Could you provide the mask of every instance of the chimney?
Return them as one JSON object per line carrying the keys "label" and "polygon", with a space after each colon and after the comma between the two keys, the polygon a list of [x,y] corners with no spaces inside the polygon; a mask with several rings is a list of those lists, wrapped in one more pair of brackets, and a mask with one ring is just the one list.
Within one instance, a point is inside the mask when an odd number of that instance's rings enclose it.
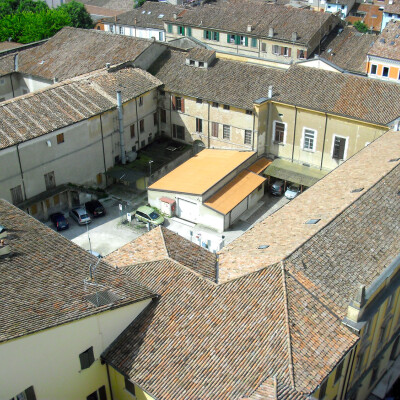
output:
{"label": "chimney", "polygon": [[251,32],[252,30],[252,26],[253,25],[249,24],[247,26],[247,32]]}
{"label": "chimney", "polygon": [[134,18],[134,25],[137,25],[137,18]]}
{"label": "chimney", "polygon": [[126,163],[125,149],[124,140],[123,116],[122,109],[122,99],[121,92],[119,89],[117,92],[117,103],[118,115],[119,127],[120,139],[121,157],[121,161],[124,166]]}
{"label": "chimney", "polygon": [[273,27],[269,27],[269,31],[268,35],[269,37],[273,37],[274,35],[274,28]]}
{"label": "chimney", "polygon": [[18,72],[19,66],[19,55],[17,52],[14,57],[14,71],[17,72]]}
{"label": "chimney", "polygon": [[360,284],[358,290],[354,299],[354,303],[360,308],[365,304],[365,292],[366,288],[365,285]]}
{"label": "chimney", "polygon": [[115,24],[117,21],[117,16],[115,14],[114,20],[115,18]]}
{"label": "chimney", "polygon": [[177,17],[177,14],[175,13],[174,12],[173,17],[176,21]]}
{"label": "chimney", "polygon": [[293,42],[297,41],[298,35],[297,37],[297,32],[293,32],[292,35],[292,40]]}
{"label": "chimney", "polygon": [[54,84],[58,82],[58,78],[56,76],[55,78],[54,76],[53,81]]}
{"label": "chimney", "polygon": [[271,84],[268,89],[268,98],[270,99],[272,98],[273,88]]}
{"label": "chimney", "polygon": [[109,69],[110,67],[110,63],[106,63],[106,68]]}
{"label": "chimney", "polygon": [[0,239],[0,257],[4,256],[9,255],[11,251],[10,246],[4,238]]}
{"label": "chimney", "polygon": [[388,4],[391,5],[393,4],[393,0],[389,0]]}

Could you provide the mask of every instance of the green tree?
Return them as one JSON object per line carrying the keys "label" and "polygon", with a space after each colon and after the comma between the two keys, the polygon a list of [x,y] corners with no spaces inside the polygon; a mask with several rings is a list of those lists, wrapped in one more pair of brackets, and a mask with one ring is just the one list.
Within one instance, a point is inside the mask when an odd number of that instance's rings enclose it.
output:
{"label": "green tree", "polygon": [[146,1],[147,0],[134,0],[134,8],[138,8],[142,6]]}
{"label": "green tree", "polygon": [[363,22],[361,21],[356,21],[354,24],[354,26],[358,31],[363,33],[367,33],[369,30],[368,26]]}
{"label": "green tree", "polygon": [[18,6],[16,10],[16,13],[23,12],[39,12],[43,10],[48,10],[49,8],[45,1],[41,0],[20,0]]}
{"label": "green tree", "polygon": [[70,26],[78,28],[82,28],[91,29],[94,25],[90,15],[86,10],[83,4],[75,1],[70,2],[62,5],[56,9],[67,12],[70,16],[71,22]]}
{"label": "green tree", "polygon": [[5,17],[6,15],[10,15],[14,13],[18,7],[19,3],[19,0],[0,0],[0,19]]}

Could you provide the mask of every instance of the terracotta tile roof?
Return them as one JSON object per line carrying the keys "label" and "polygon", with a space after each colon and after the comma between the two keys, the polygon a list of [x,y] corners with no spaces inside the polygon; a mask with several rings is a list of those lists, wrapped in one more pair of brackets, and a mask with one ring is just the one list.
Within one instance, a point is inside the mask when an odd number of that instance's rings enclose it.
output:
{"label": "terracotta tile roof", "polygon": [[81,0],[78,2],[80,2],[86,5],[90,5],[104,8],[114,10],[128,11],[133,9],[134,5],[132,1],[130,0]]}
{"label": "terracotta tile roof", "polygon": [[190,67],[184,64],[188,52],[175,50],[167,50],[152,66],[148,71],[164,83],[166,91],[180,94],[251,110],[255,100],[268,96],[268,86],[273,85],[273,100],[369,122],[386,125],[396,119],[400,114],[400,88],[398,84],[383,81],[296,65],[285,71],[226,60],[216,59],[208,69]]}
{"label": "terracotta tile roof", "polygon": [[201,247],[189,241],[181,241],[181,237],[163,226],[155,229],[109,254],[106,259],[108,263],[115,266],[139,264],[151,261],[169,258],[192,270],[194,272],[214,282],[216,269],[216,255]]}
{"label": "terracotta tile roof", "polygon": [[215,56],[216,52],[217,51],[211,50],[210,50],[203,48],[195,47],[189,51],[187,56],[189,59],[201,62],[209,62],[210,59]]}
{"label": "terracotta tile roof", "polygon": [[[166,260],[127,267],[123,270],[134,279],[139,279],[162,297],[156,302],[151,304],[120,336],[103,355],[105,360],[155,398],[172,399],[204,399],[208,398],[237,399],[248,397],[270,377],[276,376],[279,385],[277,398],[294,399],[306,398],[305,394],[315,389],[323,377],[359,338],[352,334],[321,304],[278,264],[261,271],[219,286],[211,284],[172,261]],[[290,366],[293,361],[297,363],[292,370]]]}
{"label": "terracotta tile roof", "polygon": [[372,4],[362,3],[360,4],[356,4],[357,8],[352,10],[351,13],[357,12],[366,14],[362,17],[358,17],[350,15],[345,20],[353,24],[357,21],[362,21],[370,28],[374,31],[380,31],[382,23],[383,11],[379,9],[385,4]]}
{"label": "terracotta tile roof", "polygon": [[352,71],[362,73],[366,73],[367,54],[377,37],[376,35],[367,34],[363,34],[355,30],[355,28],[350,26],[344,28],[343,32],[339,34],[326,46],[326,50],[321,55],[321,57],[333,63],[346,71]]}
{"label": "terracotta tile roof", "polygon": [[235,178],[228,183],[208,200],[204,202],[204,205],[211,208],[224,215],[228,214],[233,209],[262,184],[266,179],[250,171],[244,170],[238,174]]}
{"label": "terracotta tile roof", "polygon": [[[213,29],[221,31],[243,33],[250,36],[263,37],[268,37],[270,27],[274,27],[274,39],[279,40],[292,41],[292,33],[296,32],[298,36],[297,43],[309,45],[320,28],[326,21],[331,20],[335,24],[339,21],[331,14],[302,9],[296,9],[281,5],[255,1],[244,1],[232,1],[220,2],[216,4],[205,4],[186,11],[180,14],[177,20],[170,18],[166,18],[165,20],[172,23],[200,27],[204,29]],[[252,31],[248,33],[247,29],[248,25],[252,25]]]}
{"label": "terracotta tile roof", "polygon": [[[116,90],[121,89],[124,102],[161,85],[161,82],[143,70],[131,68],[127,68],[112,72],[104,70],[47,87],[39,91],[0,103],[0,149],[5,148],[65,127],[116,107]],[[123,88],[119,85],[123,83]]]}
{"label": "terracotta tile roof", "polygon": [[14,49],[25,45],[23,44],[14,42],[10,42],[6,41],[4,42],[0,42],[0,52],[7,50]]}
{"label": "terracotta tile roof", "polygon": [[268,85],[278,85],[286,71],[256,66],[245,63],[216,59],[209,68],[194,68],[185,64],[188,52],[167,50],[151,67],[148,71],[164,83],[166,91],[177,93],[233,106],[244,109],[252,110],[254,100],[268,95]]}
{"label": "terracotta tile roof", "polygon": [[163,18],[172,18],[174,13],[178,13],[182,11],[182,7],[171,5],[173,4],[147,1],[140,7],[119,15],[118,16],[116,22],[114,18],[108,18],[104,19],[104,23],[115,23],[127,26],[134,26],[146,28],[155,28],[164,30]]}
{"label": "terracotta tile roof", "polygon": [[19,72],[42,77],[46,79],[52,80],[56,77],[60,81],[100,69],[105,67],[106,63],[114,65],[128,61],[133,61],[146,49],[150,46],[152,42],[148,40],[119,35],[115,35],[103,31],[82,29],[65,27],[41,46],[20,51],[19,54]]}
{"label": "terracotta tile roof", "polygon": [[[327,175],[287,205],[271,215],[225,247],[219,253],[219,274],[221,281],[227,281],[276,263],[286,258],[318,232],[324,235],[324,229],[334,222],[338,215],[343,212],[355,202],[361,195],[369,190],[399,163],[388,160],[399,158],[400,133],[390,131],[373,142]],[[304,224],[310,219],[321,219],[316,225]],[[365,188],[362,192],[350,192],[358,188]],[[259,245],[270,245],[265,249],[259,249]]]}
{"label": "terracotta tile roof", "polygon": [[153,292],[102,261],[96,268],[96,280],[103,290],[108,289],[120,298],[114,303],[97,307],[84,297],[96,292],[96,286],[85,284],[84,280],[89,277],[89,264],[95,265],[97,259],[81,248],[17,208],[0,199],[0,223],[7,228],[8,236],[6,240],[11,246],[11,255],[0,258],[0,272],[2,277],[0,287],[1,308],[0,321],[0,342],[12,339],[118,307],[155,296]]}
{"label": "terracotta tile roof", "polygon": [[385,13],[400,14],[400,2],[399,0],[395,0],[391,3],[393,4],[386,4],[384,8],[384,11]]}
{"label": "terracotta tile roof", "polygon": [[14,70],[14,54],[10,54],[0,57],[0,76],[9,74],[13,72]]}
{"label": "terracotta tile roof", "polygon": [[114,17],[121,14],[125,13],[125,10],[113,10],[102,7],[91,5],[87,5],[86,3],[85,8],[89,14],[91,14],[93,20],[93,16],[108,17]]}
{"label": "terracotta tile roof", "polygon": [[247,160],[255,154],[254,152],[246,152],[227,150],[209,149],[205,149],[151,185],[148,190],[156,190],[181,193],[185,193],[202,195],[215,185],[222,179],[239,167]]}
{"label": "terracotta tile roof", "polygon": [[257,174],[259,174],[265,170],[272,162],[273,161],[264,157],[262,157],[246,169]]}
{"label": "terracotta tile roof", "polygon": [[372,56],[376,56],[393,60],[400,61],[400,22],[395,20],[388,23],[375,42],[368,53],[368,55]]}
{"label": "terracotta tile roof", "polygon": [[385,126],[400,116],[400,85],[368,78],[333,72],[308,67],[296,66],[291,67],[286,73],[283,84],[277,87],[272,98],[286,103],[344,116]]}

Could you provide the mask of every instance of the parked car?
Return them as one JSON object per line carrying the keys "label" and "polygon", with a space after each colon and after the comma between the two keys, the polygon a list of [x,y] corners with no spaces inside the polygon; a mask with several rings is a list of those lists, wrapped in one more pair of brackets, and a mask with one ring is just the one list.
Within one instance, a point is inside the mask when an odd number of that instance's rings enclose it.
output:
{"label": "parked car", "polygon": [[53,223],[57,230],[58,231],[64,230],[69,228],[69,224],[63,213],[59,212],[58,212],[51,214],[50,217],[51,222]]}
{"label": "parked car", "polygon": [[90,201],[85,203],[85,205],[86,211],[87,211],[94,217],[104,216],[106,213],[106,211],[103,205],[97,200],[92,200]]}
{"label": "parked car", "polygon": [[77,207],[79,208],[75,208],[70,211],[69,214],[79,225],[83,225],[87,224],[91,222],[91,219],[84,208]]}
{"label": "parked car", "polygon": [[149,222],[150,224],[158,226],[159,225],[163,225],[164,223],[164,217],[160,216],[152,207],[148,206],[141,206],[136,210],[135,215],[135,219],[139,222],[145,222],[145,223]]}
{"label": "parked car", "polygon": [[281,180],[276,180],[271,186],[270,191],[272,195],[276,196],[280,196],[283,194],[284,190],[284,182]]}
{"label": "parked car", "polygon": [[285,197],[291,200],[298,196],[300,193],[300,186],[297,184],[290,184],[285,193]]}

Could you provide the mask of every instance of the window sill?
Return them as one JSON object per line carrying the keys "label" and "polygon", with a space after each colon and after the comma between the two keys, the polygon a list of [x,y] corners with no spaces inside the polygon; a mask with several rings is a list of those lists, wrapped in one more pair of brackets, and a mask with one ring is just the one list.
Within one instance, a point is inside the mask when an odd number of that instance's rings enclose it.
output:
{"label": "window sill", "polygon": [[302,150],[306,152],[313,153],[315,153],[315,150],[313,149],[307,149],[303,148]]}
{"label": "window sill", "polygon": [[273,144],[281,146],[284,146],[285,144],[286,143],[282,142],[273,141]]}

